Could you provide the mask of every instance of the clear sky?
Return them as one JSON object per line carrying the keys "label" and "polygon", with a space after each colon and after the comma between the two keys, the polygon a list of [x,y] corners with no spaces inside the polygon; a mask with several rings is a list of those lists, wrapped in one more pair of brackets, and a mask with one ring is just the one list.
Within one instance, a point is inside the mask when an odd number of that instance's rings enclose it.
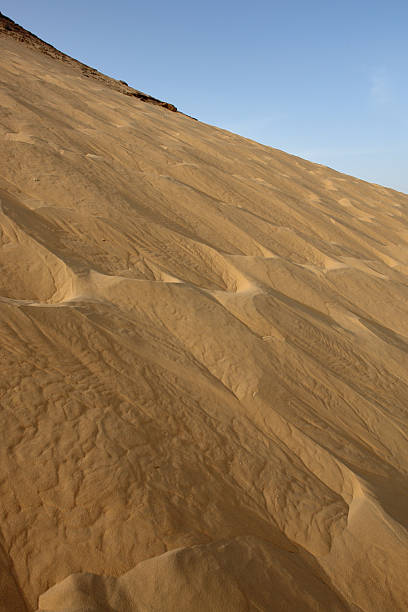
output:
{"label": "clear sky", "polygon": [[207,0],[203,2],[183,1],[79,0],[1,0],[2,12],[59,49],[113,77],[123,79],[136,88],[174,104],[182,111],[198,119],[358,177],[408,192],[408,0]]}

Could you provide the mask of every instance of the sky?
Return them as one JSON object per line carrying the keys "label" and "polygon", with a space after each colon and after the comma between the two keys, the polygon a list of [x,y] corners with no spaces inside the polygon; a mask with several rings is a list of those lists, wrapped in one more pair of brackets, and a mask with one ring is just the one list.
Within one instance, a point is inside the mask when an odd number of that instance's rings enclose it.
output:
{"label": "sky", "polygon": [[247,0],[165,1],[97,0],[2,0],[0,11],[59,49],[110,76],[124,80],[133,87],[174,104],[182,111],[202,121],[355,176],[408,193],[408,0]]}

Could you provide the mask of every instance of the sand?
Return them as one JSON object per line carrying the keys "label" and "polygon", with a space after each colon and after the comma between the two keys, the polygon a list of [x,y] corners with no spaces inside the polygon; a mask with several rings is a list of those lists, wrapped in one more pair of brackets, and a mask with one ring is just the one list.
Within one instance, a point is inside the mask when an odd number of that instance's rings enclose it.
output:
{"label": "sand", "polygon": [[400,611],[408,609],[408,476],[407,411],[408,401],[408,196],[337,172],[196,121],[165,106],[127,94],[110,79],[89,77],[80,66],[5,28],[0,19],[0,202],[0,512],[0,610],[17,612],[174,611]]}

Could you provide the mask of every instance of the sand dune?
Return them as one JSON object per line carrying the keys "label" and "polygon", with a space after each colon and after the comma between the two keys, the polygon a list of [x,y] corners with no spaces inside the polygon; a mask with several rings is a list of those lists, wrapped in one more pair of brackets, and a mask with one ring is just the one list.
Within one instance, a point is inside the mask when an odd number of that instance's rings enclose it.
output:
{"label": "sand dune", "polygon": [[1,435],[0,610],[53,612],[182,610],[229,611],[400,611],[408,609],[408,473],[408,195],[370,184],[204,124],[141,97],[127,95],[107,77],[90,78],[81,67],[13,29],[1,17],[0,226],[0,376]]}

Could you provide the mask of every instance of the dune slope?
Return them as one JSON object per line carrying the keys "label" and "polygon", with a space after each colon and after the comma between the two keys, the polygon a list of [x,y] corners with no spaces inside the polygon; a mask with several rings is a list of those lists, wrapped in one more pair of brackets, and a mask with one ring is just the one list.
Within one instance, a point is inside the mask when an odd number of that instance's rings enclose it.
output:
{"label": "dune slope", "polygon": [[76,65],[14,34],[2,17],[0,32],[0,419],[0,571],[0,610],[20,612],[194,610],[210,611],[395,611],[408,609],[408,495],[407,407],[408,403],[408,196],[337,172],[196,121],[112,86],[103,78],[90,78]]}

